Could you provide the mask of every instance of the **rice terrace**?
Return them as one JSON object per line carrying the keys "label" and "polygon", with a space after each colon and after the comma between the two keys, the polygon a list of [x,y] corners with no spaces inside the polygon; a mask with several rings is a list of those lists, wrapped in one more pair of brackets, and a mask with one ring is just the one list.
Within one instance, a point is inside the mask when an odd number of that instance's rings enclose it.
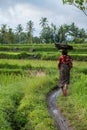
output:
{"label": "rice terrace", "polygon": [[0,0],[0,130],[87,130],[87,0],[47,0],[43,1],[39,0],[28,0]]}
{"label": "rice terrace", "polygon": [[[54,44],[17,44],[19,45],[15,44],[14,45],[11,44],[7,45],[0,45],[0,49],[4,50],[0,52],[0,130],[52,130],[56,130],[55,126],[54,125],[54,121],[51,117],[47,107],[47,100],[46,102],[47,95],[57,84],[58,80],[58,76],[57,59],[60,54],[60,52],[56,49]],[[75,49],[69,52],[70,54],[73,58],[74,66],[71,73],[71,83],[69,87],[69,94],[67,97],[63,97],[61,93],[59,97],[57,103],[60,110],[63,115],[69,120],[72,127],[76,130],[87,130],[87,102],[86,104],[87,98],[87,47],[87,43],[81,44],[76,44],[72,43],[72,47],[73,45]],[[31,53],[31,47],[33,51]]]}

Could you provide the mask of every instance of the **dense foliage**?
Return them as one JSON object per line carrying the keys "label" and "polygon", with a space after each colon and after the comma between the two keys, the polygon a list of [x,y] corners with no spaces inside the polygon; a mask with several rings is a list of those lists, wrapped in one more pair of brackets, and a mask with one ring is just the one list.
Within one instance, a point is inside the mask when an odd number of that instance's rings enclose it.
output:
{"label": "dense foliage", "polygon": [[22,43],[22,44],[27,43],[27,44],[30,43],[48,43],[61,42],[59,43],[67,41],[73,41],[77,43],[83,43],[87,37],[87,33],[85,29],[83,28],[81,28],[81,29],[77,27],[74,23],[72,23],[69,25],[65,24],[58,27],[52,23],[51,24],[50,26],[49,23],[47,19],[42,17],[40,20],[41,29],[40,36],[34,36],[34,32],[35,30],[33,21],[29,20],[31,21],[27,22],[26,29],[23,29],[22,25],[20,24],[19,23],[15,30],[15,32],[11,27],[7,27],[7,25],[3,24],[0,29],[0,43],[3,44],[7,44]]}

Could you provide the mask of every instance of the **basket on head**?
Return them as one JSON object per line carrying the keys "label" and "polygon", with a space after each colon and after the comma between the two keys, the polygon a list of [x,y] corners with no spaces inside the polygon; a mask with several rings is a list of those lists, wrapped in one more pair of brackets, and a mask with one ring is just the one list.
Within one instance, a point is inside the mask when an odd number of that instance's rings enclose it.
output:
{"label": "basket on head", "polygon": [[60,43],[55,43],[55,47],[60,50],[62,49],[63,51],[63,49],[66,50],[73,50],[73,47],[70,45],[69,45],[62,43],[64,44]]}

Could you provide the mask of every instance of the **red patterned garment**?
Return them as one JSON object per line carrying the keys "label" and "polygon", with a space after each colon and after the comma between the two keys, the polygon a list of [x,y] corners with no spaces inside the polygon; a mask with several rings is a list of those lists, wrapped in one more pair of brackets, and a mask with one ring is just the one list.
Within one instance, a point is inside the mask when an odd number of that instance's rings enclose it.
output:
{"label": "red patterned garment", "polygon": [[71,69],[73,65],[72,64],[72,58],[70,56],[66,55],[63,55],[59,57],[58,62],[58,67],[60,70],[61,64],[65,64],[69,65],[70,69]]}

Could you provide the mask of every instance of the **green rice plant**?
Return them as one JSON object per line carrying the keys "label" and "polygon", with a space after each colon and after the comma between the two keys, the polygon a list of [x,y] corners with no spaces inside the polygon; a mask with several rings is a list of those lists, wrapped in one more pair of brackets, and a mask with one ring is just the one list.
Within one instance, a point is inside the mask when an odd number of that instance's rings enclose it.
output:
{"label": "green rice plant", "polygon": [[[42,128],[44,130],[44,128],[51,130],[51,129],[54,130],[55,128],[53,127],[53,123],[48,113],[46,103],[46,95],[49,91],[52,86],[52,84],[53,84],[50,78],[46,76],[47,77],[40,77],[34,78],[34,77],[29,81],[31,82],[27,81],[26,83],[25,90],[25,96],[21,101],[21,103],[19,107],[18,111],[24,113],[22,112],[27,113],[28,117],[28,122],[26,124],[25,129],[32,129],[32,125],[34,130],[35,129],[36,129],[40,128],[38,129]],[[29,126],[29,122],[31,122],[31,126]],[[45,88],[46,86],[46,90]],[[43,124],[45,125],[42,125]]]}
{"label": "green rice plant", "polygon": [[52,70],[56,68],[57,68],[57,61],[53,61],[49,60],[51,61],[39,60],[11,60],[1,59],[0,62],[0,66],[1,70],[6,69],[11,69],[9,70],[15,69],[28,70],[32,69],[31,70],[37,69],[38,70],[42,69],[41,70],[45,69],[44,70],[46,69],[47,71],[48,69]]}
{"label": "green rice plant", "polygon": [[[0,130],[11,130],[13,129],[13,125],[15,121],[14,119],[14,115],[16,111],[16,106],[15,108],[14,102],[12,96],[13,98],[12,94],[13,95],[19,93],[18,95],[19,97],[20,93],[22,93],[22,89],[21,82],[17,84],[17,81],[21,79],[21,76],[17,76],[19,77],[12,75],[6,75],[2,74],[1,76],[0,74],[1,79],[0,77]],[[21,88],[21,92],[18,90],[20,90],[20,86]],[[15,95],[16,97],[17,99],[17,96]]]}
{"label": "green rice plant", "polygon": [[0,114],[1,121],[2,120],[3,120],[1,127],[2,128],[5,130],[19,129],[23,130],[22,129],[30,130],[29,129],[33,130],[36,129],[42,129],[46,128],[49,130],[54,130],[53,120],[51,119],[47,109],[46,100],[46,95],[54,85],[54,79],[53,81],[51,80],[55,78],[53,76],[49,77],[50,76],[44,76],[40,77],[34,76],[30,78],[31,77],[27,77],[19,75],[17,76],[12,74],[10,75],[1,74],[0,85],[0,110],[2,114]]}
{"label": "green rice plant", "polygon": [[[2,51],[0,53],[0,58],[6,59],[4,58],[11,59],[35,59],[50,60],[56,60],[59,55],[60,55],[60,51],[56,49],[54,44],[38,44],[28,45],[24,44],[26,45],[22,45],[18,44],[20,45],[14,45],[14,46],[12,45],[0,46],[1,47]],[[84,60],[82,61],[87,61],[87,53],[86,55],[87,49],[87,44],[72,44],[72,45],[74,48],[75,49],[71,51],[70,54],[73,58],[75,60],[79,61]],[[6,51],[5,49],[3,50],[2,48],[5,48],[6,46]],[[35,51],[30,51],[31,49]]]}
{"label": "green rice plant", "polygon": [[15,69],[19,69],[21,67],[16,64],[13,65],[6,63],[5,64],[1,63],[0,66],[0,68],[4,68]]}
{"label": "green rice plant", "polygon": [[[58,56],[59,58],[59,53],[57,52],[53,53],[55,54],[51,53],[47,54],[49,53],[41,53],[43,52],[35,53],[37,52],[31,53],[22,52],[20,53],[15,53],[17,54],[13,53],[8,54],[10,53],[0,53],[0,59],[36,59],[49,60],[57,60]],[[87,54],[81,54],[83,53],[79,54],[69,54],[72,56],[73,60],[82,61],[87,61]]]}
{"label": "green rice plant", "polygon": [[19,74],[27,74],[25,75],[29,74],[28,75],[32,73],[33,75],[32,70],[33,72],[36,71],[35,73],[39,72],[37,71],[42,71],[49,74],[54,74],[56,71],[57,66],[57,62],[49,61],[35,60],[26,60],[28,61],[24,60],[9,60],[9,61],[4,59],[2,60],[0,60],[0,73],[5,73],[12,74],[10,73]]}
{"label": "green rice plant", "polygon": [[[37,45],[35,44],[33,45],[10,45],[6,46],[9,52],[6,52],[0,53],[2,59],[0,59],[0,74],[0,87],[0,129],[3,130],[11,130],[15,129],[22,130],[42,130],[55,130],[53,121],[51,118],[47,108],[46,100],[46,96],[49,91],[57,84],[58,77],[57,62],[58,57],[60,54],[53,45],[41,44]],[[73,58],[74,59],[79,61],[77,63],[75,60],[73,68],[71,72],[71,83],[69,89],[69,95],[65,98],[61,96],[58,99],[58,104],[60,108],[63,112],[66,117],[71,121],[71,126],[72,124],[75,128],[73,129],[80,130],[86,130],[87,126],[87,103],[86,105],[87,97],[87,88],[86,90],[87,82],[87,67],[86,62],[80,62],[83,61],[81,60],[86,61],[87,59],[86,49],[87,45],[81,45],[81,46],[72,44],[76,50],[72,52],[70,52],[70,54]],[[29,52],[30,47],[35,49],[35,51],[31,52]],[[38,73],[40,74],[41,71],[45,74],[43,76],[39,75],[38,77]],[[11,48],[19,48],[13,52],[12,52]],[[42,60],[37,60],[40,59]]]}
{"label": "green rice plant", "polygon": [[0,74],[16,74],[17,75],[21,74],[22,75],[23,74],[23,70],[21,69],[0,69]]}

